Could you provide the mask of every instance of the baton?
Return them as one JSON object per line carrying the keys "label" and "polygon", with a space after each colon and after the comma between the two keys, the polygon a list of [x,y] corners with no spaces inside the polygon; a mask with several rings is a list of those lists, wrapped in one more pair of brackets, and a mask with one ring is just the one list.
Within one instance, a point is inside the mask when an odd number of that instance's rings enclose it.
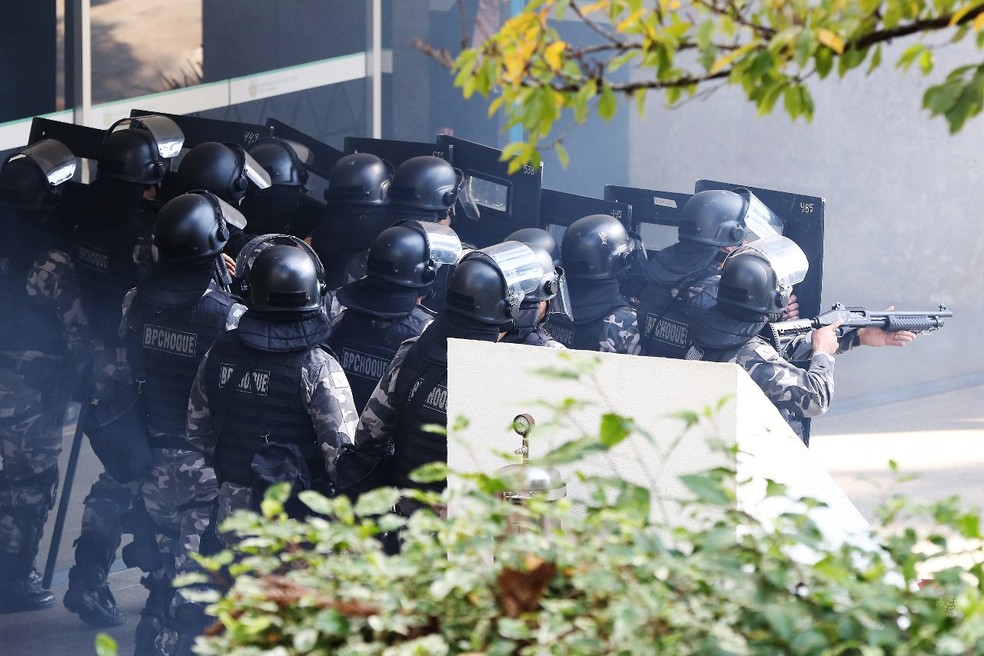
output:
{"label": "baton", "polygon": [[87,404],[83,404],[79,413],[79,417],[76,421],[75,430],[65,474],[65,479],[62,489],[58,507],[42,581],[43,588],[48,589],[51,584],[59,548],[71,495],[71,490],[80,454],[84,434],[82,429],[81,418]]}

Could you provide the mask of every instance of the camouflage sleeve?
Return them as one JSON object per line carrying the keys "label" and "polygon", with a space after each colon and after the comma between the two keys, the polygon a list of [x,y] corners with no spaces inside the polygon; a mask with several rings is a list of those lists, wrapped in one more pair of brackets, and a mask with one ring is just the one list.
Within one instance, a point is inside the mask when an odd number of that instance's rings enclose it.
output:
{"label": "camouflage sleeve", "polygon": [[798,335],[792,339],[784,346],[780,354],[784,359],[795,362],[804,362],[809,360],[812,356],[812,347],[811,334],[807,333],[802,335]]}
{"label": "camouflage sleeve", "polygon": [[545,328],[540,326],[529,333],[523,343],[530,345],[550,348],[567,349],[565,345],[553,338]]}
{"label": "camouflage sleeve", "polygon": [[132,288],[125,294],[122,305],[122,314],[121,319],[117,333],[117,336],[122,340],[126,339],[127,327],[127,320],[130,309],[137,292],[136,287]]}
{"label": "camouflage sleeve", "polygon": [[55,312],[63,327],[67,346],[75,358],[81,360],[87,357],[90,344],[88,324],[82,305],[79,285],[72,259],[62,250],[50,250],[38,257],[29,271],[26,286],[28,296],[37,303],[51,307]]}
{"label": "camouflage sleeve", "polygon": [[245,305],[236,302],[230,309],[229,313],[226,318],[225,329],[226,332],[236,329],[241,318],[247,309]]}
{"label": "camouflage sleeve", "polygon": [[808,370],[804,370],[783,359],[770,344],[756,337],[739,350],[735,362],[746,370],[754,381],[783,414],[795,417],[816,417],[827,410],[834,392],[834,358],[824,353],[813,353]]}
{"label": "camouflage sleeve", "polygon": [[398,421],[396,410],[395,388],[398,375],[407,354],[412,346],[416,342],[416,338],[411,338],[403,342],[369,399],[359,419],[355,435],[355,444],[361,444],[371,442],[384,442],[393,437]]}
{"label": "camouflage sleeve", "polygon": [[302,365],[302,380],[305,404],[313,422],[318,441],[323,453],[327,470],[330,476],[334,477],[335,462],[343,445],[353,442],[358,417],[349,383],[341,366],[328,352],[321,349],[315,349],[310,352]]}
{"label": "camouflage sleeve", "polygon": [[209,354],[206,354],[199,366],[191,388],[188,405],[186,428],[186,439],[194,448],[210,455],[214,452],[216,442],[207,394],[204,383],[205,378],[204,371]]}
{"label": "camouflage sleeve", "polygon": [[640,336],[635,309],[623,306],[604,319],[605,327],[605,333],[599,345],[599,351],[624,354],[637,355],[641,353]]}

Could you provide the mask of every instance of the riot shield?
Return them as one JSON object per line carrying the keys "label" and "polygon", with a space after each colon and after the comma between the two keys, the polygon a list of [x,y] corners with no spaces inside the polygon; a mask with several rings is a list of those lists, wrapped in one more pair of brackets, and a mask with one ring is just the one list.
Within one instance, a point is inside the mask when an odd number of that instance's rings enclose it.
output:
{"label": "riot shield", "polygon": [[402,141],[355,137],[345,137],[344,142],[344,154],[351,154],[361,152],[373,154],[391,165],[394,170],[401,164],[412,157],[427,155],[437,156],[446,159],[445,154],[435,143]]}
{"label": "riot shield", "polygon": [[130,116],[135,117],[151,115],[158,115],[167,117],[174,121],[180,128],[184,135],[184,149],[190,149],[199,144],[210,141],[239,144],[245,148],[260,138],[272,136],[272,129],[268,126],[250,124],[185,115],[179,115],[136,109],[131,109]]}
{"label": "riot shield", "polygon": [[748,189],[783,221],[783,235],[795,242],[804,252],[809,262],[809,270],[804,280],[795,287],[795,293],[800,307],[799,312],[802,317],[811,317],[819,314],[821,305],[824,215],[825,202],[823,198],[798,193],[765,189],[746,185],[707,180],[697,180],[695,192],[711,189],[724,189],[729,190]]}
{"label": "riot shield", "polygon": [[562,243],[564,232],[575,221],[583,217],[594,214],[608,214],[616,218],[631,232],[635,231],[632,206],[622,202],[600,199],[547,189],[543,189],[540,198],[540,227],[550,232],[558,244]]}
{"label": "riot shield", "polygon": [[33,144],[44,139],[55,139],[68,147],[76,157],[97,161],[106,131],[81,125],[72,124],[39,117],[35,117],[32,122],[29,139],[29,143]]}
{"label": "riot shield", "polygon": [[457,211],[453,226],[463,241],[480,247],[500,242],[509,234],[521,228],[538,226],[543,167],[526,166],[514,174],[508,174],[508,162],[501,161],[501,150],[447,135],[438,135],[437,142],[439,149],[445,153],[445,157],[464,177],[459,203],[467,202],[477,209],[477,217],[467,212]]}
{"label": "riot shield", "polygon": [[312,161],[305,163],[305,167],[312,173],[327,180],[332,167],[345,153],[277,119],[269,118],[266,125],[271,128],[274,136],[301,144],[309,150],[312,156]]}
{"label": "riot shield", "polygon": [[633,219],[637,231],[647,251],[654,252],[670,246],[678,241],[678,227],[683,207],[692,194],[627,187],[612,185],[605,185],[605,199],[631,206]]}

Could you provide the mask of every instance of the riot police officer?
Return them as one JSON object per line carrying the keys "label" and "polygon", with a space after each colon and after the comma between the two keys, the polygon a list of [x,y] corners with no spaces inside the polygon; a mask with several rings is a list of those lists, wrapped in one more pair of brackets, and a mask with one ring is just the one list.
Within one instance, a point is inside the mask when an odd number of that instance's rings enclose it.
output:
{"label": "riot police officer", "polygon": [[757,237],[745,223],[750,206],[749,198],[730,190],[709,190],[700,192],[690,198],[683,208],[678,229],[679,241],[655,253],[650,260],[648,274],[650,280],[641,297],[638,311],[643,355],[682,358],[693,344],[687,328],[697,316],[711,307],[716,297],[721,264],[728,252],[741,245],[748,239]]}
{"label": "riot police officer", "polygon": [[45,222],[57,203],[60,185],[73,176],[77,160],[62,143],[49,139],[38,142],[7,159],[0,169],[0,228],[5,236],[0,246],[0,346],[0,451],[3,455],[0,480],[0,613],[37,610],[52,607],[54,599],[50,591],[42,588],[40,575],[35,569],[35,560],[49,510],[54,505],[58,479],[58,459],[61,449],[63,420],[74,377],[65,374],[85,362],[89,345],[85,318],[81,305],[73,261],[66,251],[56,248]]}
{"label": "riot police officer", "polygon": [[563,344],[552,337],[546,329],[545,324],[549,314],[570,315],[569,299],[563,269],[558,266],[559,252],[555,239],[545,230],[537,228],[525,228],[516,231],[507,236],[504,241],[517,241],[530,247],[538,259],[545,273],[536,289],[526,294],[512,328],[500,341],[507,343],[517,343],[554,348],[566,348]]}
{"label": "riot police officer", "polygon": [[[150,653],[169,618],[173,592],[171,581],[176,574],[190,567],[189,553],[197,552],[219,489],[213,469],[205,463],[202,452],[191,449],[185,438],[189,390],[200,362],[218,335],[234,327],[245,308],[237,304],[219,281],[225,266],[220,255],[229,238],[229,225],[243,229],[247,223],[241,213],[207,190],[185,193],[165,203],[155,221],[154,244],[160,262],[156,271],[140,282],[124,303],[125,342],[130,370],[139,387],[154,465],[140,485],[140,495],[153,523],[159,562],[143,581],[150,593],[136,632],[138,653]],[[153,560],[154,554],[134,558],[139,565]]]}
{"label": "riot police officer", "polygon": [[308,151],[299,144],[276,137],[267,137],[250,144],[246,151],[269,176],[271,186],[264,188],[250,184],[240,207],[248,222],[246,233],[252,236],[268,234],[289,234],[303,239],[309,235],[314,225],[324,210],[324,206],[307,195],[305,186],[308,180],[308,171],[303,160]]}
{"label": "riot police officer", "polygon": [[[167,187],[171,197],[194,190],[207,190],[232,207],[238,207],[251,189],[266,190],[271,186],[271,177],[255,159],[239,144],[213,142],[199,143],[189,150],[182,159],[177,172],[170,176]],[[230,236],[224,251],[233,258],[251,237],[236,226],[230,226]]]}
{"label": "riot police officer", "polygon": [[327,208],[324,215],[314,226],[311,237],[311,244],[325,268],[327,289],[334,290],[365,275],[367,252],[374,239],[395,221],[386,211],[392,174],[391,168],[377,156],[367,153],[355,153],[341,157],[330,170],[325,197]]}
{"label": "riot police officer", "polygon": [[[903,346],[914,338],[915,334],[908,331],[893,332],[891,339],[883,328],[866,327],[839,337],[837,331],[839,322],[820,328],[784,347],[781,353],[761,333],[769,322],[781,320],[791,298],[793,286],[805,278],[808,263],[802,251],[788,238],[777,236],[751,243],[733,252],[724,262],[720,279],[716,305],[693,318],[689,327],[694,342],[685,359],[736,363],[744,369],[776,407],[795,433],[808,446],[809,438],[804,421],[824,413],[828,408],[834,392],[834,356],[856,346]],[[793,361],[809,361],[807,369],[795,365]]]}
{"label": "riot police officer", "polygon": [[322,346],[331,330],[321,304],[324,285],[319,262],[303,249],[279,243],[260,251],[246,275],[245,303],[248,308],[237,328],[219,338],[201,366],[192,387],[188,419],[188,440],[213,461],[220,483],[218,523],[234,510],[251,506],[250,467],[252,458],[269,439],[298,446],[313,477],[331,478],[339,448],[352,441],[357,418],[348,381],[337,360]]}
{"label": "riot police officer", "polygon": [[619,221],[608,214],[596,214],[580,218],[568,227],[564,234],[561,245],[561,260],[569,288],[573,319],[560,315],[551,316],[547,323],[547,331],[567,347],[577,349],[632,354],[639,354],[639,334],[635,311],[620,293],[619,277],[629,269],[635,248],[639,247]]}
{"label": "riot police officer", "polygon": [[406,338],[418,336],[433,319],[434,314],[420,304],[438,275],[440,268],[456,262],[462,251],[460,240],[450,228],[439,224],[404,220],[384,230],[374,241],[369,250],[366,277],[339,288],[337,299],[345,309],[334,323],[329,345],[339,358],[352,387],[356,408],[360,413],[400,345]]}
{"label": "riot police officer", "polygon": [[[100,148],[95,179],[88,189],[88,199],[76,230],[76,260],[83,303],[94,334],[105,347],[94,354],[94,394],[97,398],[104,393],[105,381],[126,376],[125,349],[119,333],[122,302],[126,294],[149,269],[141,269],[136,256],[141,239],[149,233],[160,205],[157,199],[160,185],[170,167],[171,159],[179,153],[184,139],[181,130],[170,118],[160,116],[121,119],[110,128]],[[106,579],[121,539],[121,516],[137,495],[137,483],[117,481],[104,472],[93,485],[86,499],[80,535],[75,544],[75,565],[69,572],[69,586],[64,599],[65,606],[87,623],[97,627],[121,624],[123,619],[107,586]]]}
{"label": "riot police officer", "polygon": [[[380,381],[361,415],[356,433],[356,444],[361,449],[392,442],[393,450],[390,484],[400,487],[421,487],[434,490],[443,489],[444,483],[419,484],[409,478],[410,473],[423,464],[447,459],[447,439],[424,429],[426,424],[447,425],[447,339],[454,338],[493,342],[500,339],[519,312],[523,297],[540,284],[545,273],[532,250],[519,242],[507,242],[467,253],[455,267],[448,283],[446,307],[418,338],[408,339],[400,348],[385,375]],[[417,507],[411,502],[403,500],[398,508],[406,515]]]}

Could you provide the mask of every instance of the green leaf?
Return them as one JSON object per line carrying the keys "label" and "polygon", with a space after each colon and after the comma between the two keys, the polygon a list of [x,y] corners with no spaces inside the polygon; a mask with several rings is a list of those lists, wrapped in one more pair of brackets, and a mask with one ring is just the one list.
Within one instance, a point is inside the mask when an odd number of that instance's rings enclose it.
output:
{"label": "green leaf", "polygon": [[327,515],[331,514],[333,506],[333,501],[320,493],[313,490],[304,490],[298,493],[298,499],[310,509],[317,514]]}
{"label": "green leaf", "polygon": [[916,59],[926,50],[926,46],[920,43],[916,43],[906,49],[900,57],[897,63],[897,67],[907,70]]}
{"label": "green leaf", "polygon": [[617,97],[614,91],[608,85],[604,85],[599,98],[597,111],[600,118],[609,121],[613,118],[617,110]]}
{"label": "green leaf", "polygon": [[770,479],[767,481],[766,494],[767,497],[776,496],[786,496],[788,490],[788,486]]}
{"label": "green leaf", "polygon": [[606,413],[602,416],[599,432],[601,443],[610,448],[618,444],[626,438],[631,433],[632,421],[620,415],[612,413]]}
{"label": "green leaf", "polygon": [[549,452],[541,458],[537,459],[538,463],[554,465],[575,462],[582,460],[592,454],[605,451],[607,447],[594,437],[584,437],[578,439],[572,440],[565,443]]}
{"label": "green leaf", "polygon": [[314,628],[303,628],[294,634],[292,643],[295,650],[299,653],[306,653],[312,650],[317,644],[319,636],[319,631]]}
{"label": "green leaf", "polygon": [[870,74],[881,65],[882,61],[882,45],[878,44],[874,49],[873,55],[868,68],[868,74]]}
{"label": "green leaf", "polygon": [[649,516],[651,499],[650,492],[648,488],[636,485],[628,485],[619,495],[616,503],[616,507],[626,512],[638,521],[645,521]]}
{"label": "green leaf", "polygon": [[420,483],[433,483],[443,481],[447,479],[449,469],[446,462],[433,462],[419,467],[410,473],[410,479],[415,482]]}
{"label": "green leaf", "polygon": [[778,637],[787,642],[791,641],[794,637],[795,629],[794,610],[790,607],[785,605],[771,604],[763,608],[763,615]]}
{"label": "green leaf", "polygon": [[791,118],[796,119],[801,113],[801,98],[798,86],[788,86],[783,93],[784,105],[785,109]]}
{"label": "green leaf", "polygon": [[702,501],[715,505],[729,505],[733,500],[733,495],[724,485],[721,481],[707,474],[689,474],[680,477],[681,482]]}
{"label": "green leaf", "polygon": [[925,75],[929,74],[932,70],[934,66],[934,59],[933,52],[929,48],[920,53],[918,60],[921,71]]}
{"label": "green leaf", "polygon": [[680,411],[669,415],[670,418],[677,418],[683,420],[685,423],[685,429],[688,429],[700,422],[700,418],[697,413],[690,411]]}
{"label": "green leaf", "polygon": [[381,515],[387,513],[391,507],[395,505],[399,498],[399,492],[394,488],[386,487],[370,491],[360,495],[355,505],[354,511],[358,516],[363,517],[377,515]]}
{"label": "green leaf", "polygon": [[569,155],[566,149],[560,141],[559,141],[554,144],[554,152],[561,166],[566,169],[568,167],[570,159]]}
{"label": "green leaf", "polygon": [[817,73],[821,79],[826,78],[832,69],[834,60],[834,53],[830,49],[824,48],[819,48],[815,54],[815,61]]}
{"label": "green leaf", "polygon": [[117,656],[118,652],[118,646],[114,638],[107,634],[100,631],[96,636],[95,643],[96,652],[98,656]]}

